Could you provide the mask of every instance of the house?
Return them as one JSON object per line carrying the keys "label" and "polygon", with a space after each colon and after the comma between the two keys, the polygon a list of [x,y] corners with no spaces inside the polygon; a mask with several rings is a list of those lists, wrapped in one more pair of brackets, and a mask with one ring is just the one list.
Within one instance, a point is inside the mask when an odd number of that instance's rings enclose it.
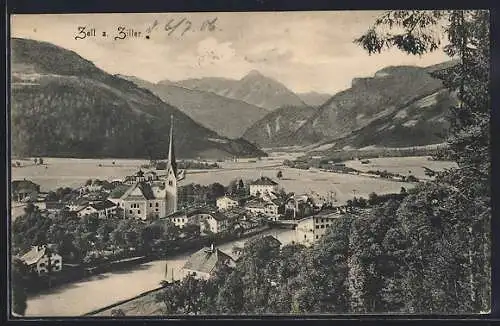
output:
{"label": "house", "polygon": [[11,184],[11,188],[12,200],[19,202],[36,201],[40,192],[40,186],[33,182],[25,179],[23,180],[13,180]]}
{"label": "house", "polygon": [[305,194],[301,195],[295,195],[287,200],[285,204],[285,212],[290,214],[294,217],[301,217],[311,215],[316,209],[313,199],[308,195]]}
{"label": "house", "polygon": [[245,209],[246,209],[255,215],[261,214],[264,215],[270,219],[276,221],[279,217],[281,215],[281,211],[283,211],[284,205],[277,200],[272,200],[266,201],[258,198],[250,201],[245,204]]}
{"label": "house", "polygon": [[183,210],[185,211],[178,211],[171,214],[166,217],[166,218],[171,220],[175,226],[179,227],[181,229],[189,223],[193,223],[193,216],[196,215],[196,211],[189,211]]}
{"label": "house", "polygon": [[125,184],[132,185],[139,182],[148,182],[159,181],[160,179],[158,175],[155,171],[151,171],[153,170],[143,172],[141,168],[140,170],[133,175],[129,176],[126,176],[124,182]]}
{"label": "house", "polygon": [[235,267],[235,261],[231,257],[220,250],[215,248],[213,244],[210,248],[206,247],[202,249],[190,256],[188,260],[182,268],[182,272],[184,277],[190,275],[194,276],[196,278],[205,279],[209,279],[220,268],[224,266]]}
{"label": "house", "polygon": [[266,192],[265,192],[260,196],[263,200],[268,201],[273,201],[278,199],[279,197],[277,193],[268,191]]}
{"label": "house", "polygon": [[62,269],[62,257],[54,251],[54,245],[44,245],[40,246],[33,246],[30,250],[19,258],[28,266],[29,270],[35,272],[39,275],[46,275],[50,269],[51,272],[60,272]]}
{"label": "house", "polygon": [[197,214],[200,222],[200,232],[201,234],[210,232],[215,233],[219,233],[228,230],[230,221],[226,215],[219,212],[213,212],[209,213]]}
{"label": "house", "polygon": [[81,217],[92,214],[96,214],[100,218],[108,218],[116,216],[116,211],[117,205],[113,202],[109,200],[94,202],[90,203],[77,211],[77,217]]}
{"label": "house", "polygon": [[239,206],[239,202],[237,198],[227,195],[226,195],[216,199],[216,204],[218,209],[221,210],[227,210]]}
{"label": "house", "polygon": [[331,226],[334,220],[342,216],[337,210],[325,210],[313,216],[307,217],[299,220],[296,228],[296,238],[298,242],[303,244],[309,246],[313,244],[321,238]]}
{"label": "house", "polygon": [[266,210],[266,202],[260,199],[261,198],[257,198],[247,202],[245,205],[245,209],[252,213],[252,214],[256,215],[260,214],[264,214]]}
{"label": "house", "polygon": [[77,212],[88,206],[88,204],[91,202],[87,199],[83,198],[79,198],[75,200],[74,200],[69,203],[68,204],[69,211],[73,212]]}
{"label": "house", "polygon": [[264,176],[254,181],[250,184],[250,195],[255,196],[261,195],[267,193],[273,193],[271,192],[277,193],[278,191],[278,183],[277,183],[271,179]]}

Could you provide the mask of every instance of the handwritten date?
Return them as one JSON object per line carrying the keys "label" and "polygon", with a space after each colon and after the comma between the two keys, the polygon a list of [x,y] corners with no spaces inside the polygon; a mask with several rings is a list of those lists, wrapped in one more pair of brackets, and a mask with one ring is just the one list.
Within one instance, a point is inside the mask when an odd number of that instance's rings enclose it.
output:
{"label": "handwritten date", "polygon": [[[173,35],[177,30],[181,37],[188,31],[196,31],[196,28],[191,20],[184,17],[180,19],[170,19],[163,25],[163,29],[169,36]],[[218,19],[216,16],[215,18],[211,19],[204,20],[200,26],[198,27],[199,31],[216,31],[217,27],[216,23]],[[158,29],[159,23],[156,19],[151,26],[147,28],[146,33],[149,34],[153,31]]]}

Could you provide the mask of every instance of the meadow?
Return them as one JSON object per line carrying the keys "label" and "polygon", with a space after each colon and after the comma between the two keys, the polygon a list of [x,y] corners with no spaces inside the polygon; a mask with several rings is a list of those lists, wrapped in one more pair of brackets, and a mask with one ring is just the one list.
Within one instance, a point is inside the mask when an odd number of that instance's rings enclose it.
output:
{"label": "meadow", "polygon": [[[335,191],[338,201],[343,202],[355,196],[362,196],[367,197],[371,192],[382,193],[400,192],[401,187],[410,188],[415,184],[398,182],[355,175],[326,172],[315,170],[302,170],[290,168],[282,165],[283,160],[293,158],[293,155],[276,155],[260,160],[244,160],[236,162],[230,161],[220,162],[221,169],[203,170],[186,170],[186,177],[179,185],[194,183],[205,185],[217,182],[227,186],[232,180],[239,179],[248,182],[265,175],[277,181],[287,192],[304,193],[315,192],[319,194],[325,194]],[[147,164],[147,160],[101,159],[44,158],[44,165],[35,165],[30,161],[21,161],[23,167],[12,167],[12,180],[27,179],[41,185],[41,191],[55,190],[59,187],[77,187],[83,185],[90,177],[105,180],[121,179],[136,172],[142,164]],[[347,161],[346,165],[362,171],[375,170],[385,170],[406,175],[412,174],[418,178],[425,178],[424,166],[437,171],[456,166],[454,162],[432,161],[424,157],[394,157],[370,159],[368,164],[363,164],[359,161]],[[275,177],[280,169],[284,175],[280,181]]]}
{"label": "meadow", "polygon": [[387,170],[387,172],[396,173],[407,176],[411,174],[420,179],[424,179],[429,178],[425,175],[425,171],[424,167],[437,171],[441,171],[448,168],[458,167],[455,162],[443,161],[437,161],[429,160],[427,156],[412,156],[410,157],[389,157],[368,159],[369,163],[367,164],[362,164],[362,160],[353,160],[344,162],[347,166],[363,172],[371,170],[375,171],[378,170],[382,171]]}

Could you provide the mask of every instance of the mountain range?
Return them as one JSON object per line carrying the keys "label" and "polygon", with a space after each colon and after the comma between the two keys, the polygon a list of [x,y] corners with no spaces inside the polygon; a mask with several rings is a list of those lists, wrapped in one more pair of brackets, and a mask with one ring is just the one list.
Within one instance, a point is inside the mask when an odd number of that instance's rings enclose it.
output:
{"label": "mountain range", "polygon": [[[188,89],[210,92],[229,98],[238,100],[272,111],[284,106],[304,106],[305,104],[300,97],[281,83],[273,79],[263,75],[258,70],[253,70],[239,80],[235,80],[217,77],[210,77],[194,79],[190,79],[174,82],[173,84]],[[172,82],[167,80],[159,83],[172,84]]]}
{"label": "mountain range", "polygon": [[449,126],[446,117],[449,108],[456,104],[456,97],[448,92],[434,73],[457,63],[450,61],[428,67],[394,66],[383,68],[370,77],[352,79],[351,87],[332,96],[315,92],[295,93],[281,83],[254,70],[239,80],[211,77],[173,81],[166,79],[157,83],[152,83],[133,76],[110,75],[75,53],[49,43],[13,38],[12,43],[12,100],[11,113],[13,154],[23,156],[130,157],[161,158],[166,156],[171,115],[175,119],[174,137],[179,156],[194,157],[265,156],[259,148],[298,145],[329,150],[375,146],[401,147],[432,144],[442,142]]}
{"label": "mountain range", "polygon": [[445,117],[449,109],[457,100],[446,91],[441,81],[433,76],[433,72],[444,69],[456,63],[452,61],[424,68],[412,66],[394,66],[381,69],[373,77],[353,79],[351,87],[336,94],[316,109],[300,107],[271,113],[256,123],[245,132],[244,137],[262,147],[271,147],[293,145],[313,145],[322,146],[329,144],[331,149],[339,149],[346,146],[357,147],[372,146],[410,146],[431,144],[444,141],[448,125]]}
{"label": "mountain range", "polygon": [[167,151],[169,138],[170,117],[175,118],[174,141],[179,157],[206,157],[261,156],[266,155],[254,145],[243,139],[229,139],[199,124],[175,107],[164,102],[150,91],[118,76],[108,74],[74,52],[49,43],[17,38],[12,38],[11,43],[12,72],[11,108],[12,154],[20,156],[93,157],[163,158],[167,156]]}
{"label": "mountain range", "polygon": [[133,82],[140,87],[147,89],[156,95],[163,101],[179,109],[198,123],[203,126],[218,133],[219,135],[234,139],[240,138],[243,134],[251,125],[265,116],[269,111],[251,104],[238,100],[221,96],[211,92],[190,89],[171,83],[165,81],[157,83],[152,83],[133,76],[119,76]]}

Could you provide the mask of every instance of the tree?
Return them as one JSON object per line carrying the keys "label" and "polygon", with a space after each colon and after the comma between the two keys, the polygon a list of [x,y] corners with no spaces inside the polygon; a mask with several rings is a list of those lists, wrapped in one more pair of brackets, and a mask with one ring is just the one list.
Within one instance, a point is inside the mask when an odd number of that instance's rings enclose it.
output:
{"label": "tree", "polygon": [[12,313],[23,316],[27,308],[26,282],[27,274],[27,266],[20,259],[14,258],[12,262],[11,279],[12,309]]}
{"label": "tree", "polygon": [[237,194],[238,189],[238,185],[236,180],[233,180],[229,183],[228,188],[228,193],[233,195]]}
{"label": "tree", "polygon": [[203,308],[203,289],[207,281],[196,279],[190,274],[179,283],[175,283],[160,291],[156,296],[156,302],[163,302],[165,307],[163,312],[166,314],[192,314],[196,315],[200,313]]}
{"label": "tree", "polygon": [[38,160],[39,164],[42,165],[43,165],[43,161],[44,163],[43,158],[39,157]]}
{"label": "tree", "polygon": [[200,234],[200,229],[199,225],[193,223],[189,223],[185,225],[182,230],[188,237],[198,237]]}
{"label": "tree", "polygon": [[[410,270],[400,279],[401,293],[408,294],[409,309],[413,311],[477,311],[490,309],[490,239],[491,201],[490,186],[490,140],[489,123],[491,106],[489,88],[490,73],[489,14],[488,10],[459,10],[435,11],[390,11],[377,20],[367,33],[355,41],[370,53],[380,52],[384,49],[396,47],[410,54],[421,54],[437,50],[441,42],[439,34],[432,33],[429,27],[444,27],[449,43],[443,50],[450,56],[458,58],[457,64],[433,73],[435,77],[440,78],[449,90],[458,93],[458,105],[451,110],[451,126],[448,141],[449,149],[445,156],[458,163],[458,168],[438,173],[434,184],[428,183],[406,197],[407,209],[414,209],[416,204],[412,202],[420,198],[419,211],[409,213],[412,223],[420,220],[421,226],[425,220],[426,229],[417,226],[416,243],[406,251],[415,254],[412,261],[419,264],[414,267],[427,273],[417,273]],[[455,289],[447,289],[448,282],[440,277],[451,274]],[[392,29],[394,25],[398,27],[398,33],[380,32],[379,27]],[[444,191],[446,200],[427,199]],[[422,257],[436,257],[436,262],[424,261]],[[420,219],[413,216],[423,210],[427,211]],[[424,256],[418,250],[432,251]],[[460,300],[459,308],[451,305]],[[453,293],[461,299],[446,296]],[[429,307],[429,301],[436,305]]]}
{"label": "tree", "polygon": [[37,165],[38,161],[38,159],[36,158],[34,158],[34,164]]}
{"label": "tree", "polygon": [[379,203],[379,199],[378,195],[374,192],[373,192],[369,194],[368,204],[373,206],[374,205],[378,204]]}

